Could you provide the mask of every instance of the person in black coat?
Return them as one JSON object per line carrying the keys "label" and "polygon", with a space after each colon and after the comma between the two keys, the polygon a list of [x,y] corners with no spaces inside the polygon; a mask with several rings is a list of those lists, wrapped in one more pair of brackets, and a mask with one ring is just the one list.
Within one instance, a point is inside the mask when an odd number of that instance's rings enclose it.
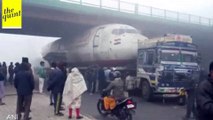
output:
{"label": "person in black coat", "polygon": [[8,68],[9,76],[9,81],[11,85],[13,84],[14,74],[14,67],[13,62],[11,62]]}
{"label": "person in black coat", "polygon": [[33,75],[30,71],[28,64],[24,63],[22,63],[20,67],[20,71],[16,74],[14,82],[14,85],[16,89],[18,97],[17,100],[17,111],[16,111],[18,116],[18,120],[22,119],[21,118],[21,113],[24,106],[24,120],[28,120],[30,119],[29,116],[30,109],[32,98],[32,96],[34,88],[34,79]]}
{"label": "person in black coat", "polygon": [[20,63],[16,62],[15,65],[14,71],[15,75],[20,71]]}
{"label": "person in black coat", "polygon": [[7,80],[7,67],[6,62],[3,62],[2,67],[2,72],[4,76],[5,84],[6,86]]}
{"label": "person in black coat", "polygon": [[99,85],[99,89],[100,93],[105,87],[106,89],[107,85],[104,69],[103,68],[100,68],[98,72],[98,77]]}
{"label": "person in black coat", "polygon": [[56,116],[63,116],[63,113],[60,112],[61,100],[62,93],[63,89],[63,72],[55,65],[57,64],[53,62],[51,65],[51,71],[50,69],[48,84],[49,84],[47,90],[52,92],[54,101],[54,111]]}
{"label": "person in black coat", "polygon": [[185,89],[187,93],[187,103],[186,108],[187,106],[186,113],[186,114],[184,118],[182,119],[185,120],[190,120],[191,118],[191,113],[192,115],[192,119],[196,118],[196,110],[195,105],[196,101],[195,103],[196,99],[196,90],[198,82],[198,80],[192,78],[189,80],[188,81],[186,85],[187,85],[185,88]]}
{"label": "person in black coat", "polygon": [[[58,66],[60,70],[61,70],[63,74],[62,79],[63,82],[62,87],[61,99],[60,102],[62,103],[60,103],[62,106],[63,97],[63,93],[65,85],[65,84],[67,77],[66,63],[62,62],[60,62]],[[60,109],[63,110],[65,109],[61,106]]]}
{"label": "person in black coat", "polygon": [[204,80],[199,84],[197,92],[197,108],[198,120],[213,120],[213,62],[210,63],[209,71],[209,75],[207,80]]}

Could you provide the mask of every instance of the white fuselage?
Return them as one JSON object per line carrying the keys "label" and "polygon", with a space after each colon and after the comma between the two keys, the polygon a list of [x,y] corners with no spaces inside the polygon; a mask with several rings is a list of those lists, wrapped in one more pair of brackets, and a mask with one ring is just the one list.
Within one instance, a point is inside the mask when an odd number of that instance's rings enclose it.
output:
{"label": "white fuselage", "polygon": [[[72,41],[60,42],[56,42],[52,44],[59,44],[61,45],[51,45],[53,46],[48,48],[51,49],[50,52],[54,52],[55,51],[59,52],[61,47],[64,51],[66,51],[66,57],[68,62],[71,63],[92,63],[103,64],[101,63],[113,64],[115,65],[123,62],[127,62],[127,61],[136,59],[138,47],[138,41],[143,41],[148,39],[146,37],[141,35],[136,29],[130,26],[121,24],[108,24],[110,25],[105,25],[96,27],[91,29],[88,31],[83,35],[76,38],[76,39]],[[55,48],[56,46],[60,49]]]}

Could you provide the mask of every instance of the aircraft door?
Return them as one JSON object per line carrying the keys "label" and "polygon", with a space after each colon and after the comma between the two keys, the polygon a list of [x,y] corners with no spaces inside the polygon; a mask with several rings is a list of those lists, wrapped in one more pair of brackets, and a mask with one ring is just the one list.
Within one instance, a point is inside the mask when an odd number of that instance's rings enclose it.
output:
{"label": "aircraft door", "polygon": [[102,28],[98,28],[93,39],[93,59],[95,60],[99,60],[100,58],[100,53],[99,55],[100,51],[101,48],[100,47],[102,35],[103,28],[101,27]]}

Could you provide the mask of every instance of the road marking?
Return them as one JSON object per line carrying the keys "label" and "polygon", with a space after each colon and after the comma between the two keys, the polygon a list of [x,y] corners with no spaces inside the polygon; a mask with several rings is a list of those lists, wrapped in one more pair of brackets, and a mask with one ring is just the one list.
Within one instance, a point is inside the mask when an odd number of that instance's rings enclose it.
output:
{"label": "road marking", "polygon": [[85,118],[89,120],[98,120],[93,117],[93,116],[86,114],[84,114]]}

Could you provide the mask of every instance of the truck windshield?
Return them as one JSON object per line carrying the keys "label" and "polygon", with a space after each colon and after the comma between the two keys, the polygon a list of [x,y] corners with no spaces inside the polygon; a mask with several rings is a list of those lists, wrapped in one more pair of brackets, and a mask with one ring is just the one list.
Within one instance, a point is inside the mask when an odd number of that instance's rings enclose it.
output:
{"label": "truck windshield", "polygon": [[180,53],[164,53],[162,52],[161,56],[161,60],[164,61],[180,61]]}
{"label": "truck windshield", "polygon": [[168,50],[164,51],[164,49],[161,53],[161,61],[167,61],[182,62],[196,62],[196,53],[194,52],[180,51],[182,52],[176,51],[171,50],[171,51]]}

